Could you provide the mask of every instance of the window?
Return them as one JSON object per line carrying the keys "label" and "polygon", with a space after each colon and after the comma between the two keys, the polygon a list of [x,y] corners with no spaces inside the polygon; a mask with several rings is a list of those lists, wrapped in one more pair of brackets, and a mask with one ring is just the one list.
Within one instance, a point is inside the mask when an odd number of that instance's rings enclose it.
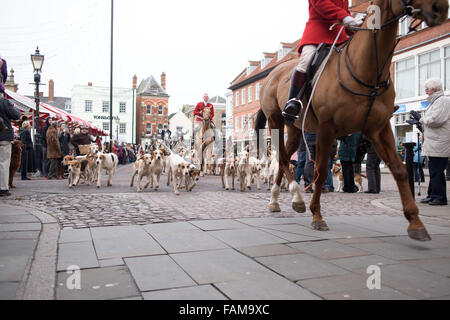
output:
{"label": "window", "polygon": [[242,90],[241,105],[245,105],[245,101],[246,89],[242,89]]}
{"label": "window", "polygon": [[85,100],[85,112],[92,112],[92,100]]}
{"label": "window", "polygon": [[250,114],[252,113],[248,114],[248,123],[247,128],[248,126],[248,131],[251,132],[253,131],[252,114]]}
{"label": "window", "polygon": [[246,118],[245,120],[246,116],[244,115],[242,115],[241,120],[241,131],[244,132],[245,130],[246,122]]}
{"label": "window", "polygon": [[108,131],[110,130],[110,123],[108,122],[103,122],[102,125],[103,130]]}
{"label": "window", "polygon": [[260,92],[260,83],[257,83],[255,89],[255,100],[257,101],[259,100]]}
{"label": "window", "polygon": [[126,134],[126,123],[120,123],[119,126],[119,133],[122,134]]}
{"label": "window", "polygon": [[419,95],[425,95],[425,90],[424,85],[427,80],[431,78],[441,78],[441,69],[440,50],[438,49],[418,56],[419,68]]}
{"label": "window", "polygon": [[235,117],[235,131],[236,133],[239,132],[239,117]]}
{"label": "window", "polygon": [[253,96],[252,98],[253,91],[253,87],[251,85],[248,89],[248,103],[251,103],[253,99],[252,100]]}
{"label": "window", "polygon": [[444,48],[444,61],[445,79],[444,84],[445,90],[450,90],[450,46]]}
{"label": "window", "polygon": [[65,107],[64,105],[65,111],[66,111],[70,113],[71,113],[71,102],[70,100],[66,100],[65,103]]}
{"label": "window", "polygon": [[149,134],[151,134],[151,125],[152,124],[148,123],[146,125],[146,132],[147,136]]}
{"label": "window", "polygon": [[158,132],[161,133],[162,128],[163,130],[163,125],[162,124],[158,124]]}
{"label": "window", "polygon": [[239,97],[239,92],[236,92],[235,101],[235,105],[236,107],[239,106],[239,100],[240,102]]}
{"label": "window", "polygon": [[151,110],[152,106],[151,105],[147,105],[146,108],[146,112],[147,114],[151,114]]}
{"label": "window", "polygon": [[126,113],[126,103],[124,102],[120,102],[119,107],[119,112],[122,113]]}
{"label": "window", "polygon": [[415,95],[414,85],[410,85],[416,83],[415,79],[415,58],[411,56],[411,58],[400,61],[396,63],[396,87],[397,99],[402,99],[414,97]]}
{"label": "window", "polygon": [[110,101],[103,101],[102,104],[102,112],[104,113],[108,113],[110,111],[109,102]]}
{"label": "window", "polygon": [[158,108],[158,114],[161,115],[163,114],[163,107],[161,104]]}

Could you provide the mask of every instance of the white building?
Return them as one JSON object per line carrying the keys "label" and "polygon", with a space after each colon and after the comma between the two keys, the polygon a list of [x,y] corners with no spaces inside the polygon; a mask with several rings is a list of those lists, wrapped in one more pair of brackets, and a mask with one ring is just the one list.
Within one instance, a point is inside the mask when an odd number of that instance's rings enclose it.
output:
{"label": "white building", "polygon": [[226,105],[226,137],[227,139],[231,136],[233,135],[233,93],[230,89],[225,93]]}
{"label": "white building", "polygon": [[172,133],[172,137],[175,137],[177,130],[177,128],[182,128],[182,132],[188,132],[183,137],[185,141],[190,141],[190,140],[192,136],[192,123],[186,115],[181,111],[180,111],[175,114],[169,119],[169,128]]}
{"label": "white building", "polygon": [[[72,109],[71,113],[82,118],[109,133],[110,131],[110,91],[109,87],[92,86],[91,82],[87,85],[75,85],[72,90],[71,105]],[[135,107],[133,97],[133,88],[113,88],[113,129],[112,127],[113,138],[123,142],[132,143],[136,128],[135,121]]]}

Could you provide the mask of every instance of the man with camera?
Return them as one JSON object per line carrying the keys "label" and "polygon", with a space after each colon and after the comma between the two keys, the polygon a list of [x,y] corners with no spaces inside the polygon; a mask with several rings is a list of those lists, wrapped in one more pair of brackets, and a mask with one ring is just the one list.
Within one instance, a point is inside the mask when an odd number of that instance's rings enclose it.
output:
{"label": "man with camera", "polygon": [[9,169],[11,157],[11,147],[12,149],[11,141],[14,140],[14,131],[11,125],[11,120],[19,120],[20,112],[13,106],[11,102],[3,97],[4,89],[3,81],[6,81],[7,74],[5,74],[6,66],[6,61],[0,58],[0,66],[1,70],[0,85],[0,197],[11,195],[9,191]]}
{"label": "man with camera", "polygon": [[[448,159],[450,156],[450,98],[445,96],[443,90],[441,79],[430,79],[425,82],[425,89],[430,104],[424,116],[419,121],[423,128],[424,137],[423,150],[423,155],[428,157],[429,163],[430,180],[427,197],[421,200],[422,203],[427,203],[430,205],[447,205],[446,182],[444,171],[447,167]],[[414,118],[418,118],[415,114]]]}

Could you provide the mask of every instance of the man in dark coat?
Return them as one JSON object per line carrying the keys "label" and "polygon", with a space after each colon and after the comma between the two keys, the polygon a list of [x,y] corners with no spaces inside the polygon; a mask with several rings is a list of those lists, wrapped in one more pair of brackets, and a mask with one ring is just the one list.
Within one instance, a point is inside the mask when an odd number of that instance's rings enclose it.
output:
{"label": "man in dark coat", "polygon": [[76,154],[77,156],[81,154],[78,147],[81,145],[90,145],[93,140],[91,136],[89,135],[88,131],[88,127],[84,126],[81,127],[81,131],[79,134],[75,134],[72,136],[70,141],[75,148]]}
{"label": "man in dark coat", "polygon": [[0,134],[0,196],[7,196],[11,195],[9,191],[9,171],[11,156],[11,141],[14,140],[14,131],[11,124],[11,120],[18,120],[20,116],[20,112],[14,107],[10,101],[0,96],[0,121],[3,123],[4,129]]}
{"label": "man in dark coat", "polygon": [[42,148],[42,175],[46,177],[48,176],[49,166],[49,162],[47,156],[47,138],[46,140],[47,132],[48,128],[52,125],[53,119],[49,117],[46,119],[46,123],[44,127],[41,132]]}
{"label": "man in dark coat", "polygon": [[32,160],[32,157],[30,157],[30,153],[31,155],[33,151],[33,142],[32,142],[30,130],[31,126],[29,122],[25,120],[22,124],[22,128],[20,130],[20,139],[24,145],[23,150],[22,148],[21,163],[21,168],[20,166],[21,174],[21,179],[24,180],[31,180],[27,177],[27,173],[29,170],[30,164],[30,160]]}

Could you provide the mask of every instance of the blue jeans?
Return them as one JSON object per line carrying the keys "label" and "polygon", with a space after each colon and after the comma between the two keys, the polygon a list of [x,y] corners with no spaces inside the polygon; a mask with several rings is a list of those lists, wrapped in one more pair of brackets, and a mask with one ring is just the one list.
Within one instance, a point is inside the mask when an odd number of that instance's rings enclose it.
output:
{"label": "blue jeans", "polygon": [[334,192],[333,177],[331,171],[333,164],[333,159],[334,155],[333,155],[329,157],[328,162],[328,175],[324,185],[325,188],[328,188],[329,191]]}
{"label": "blue jeans", "polygon": [[299,183],[300,183],[301,177],[303,176],[305,163],[306,163],[306,151],[299,151],[298,154],[298,159],[296,171],[296,182]]}

